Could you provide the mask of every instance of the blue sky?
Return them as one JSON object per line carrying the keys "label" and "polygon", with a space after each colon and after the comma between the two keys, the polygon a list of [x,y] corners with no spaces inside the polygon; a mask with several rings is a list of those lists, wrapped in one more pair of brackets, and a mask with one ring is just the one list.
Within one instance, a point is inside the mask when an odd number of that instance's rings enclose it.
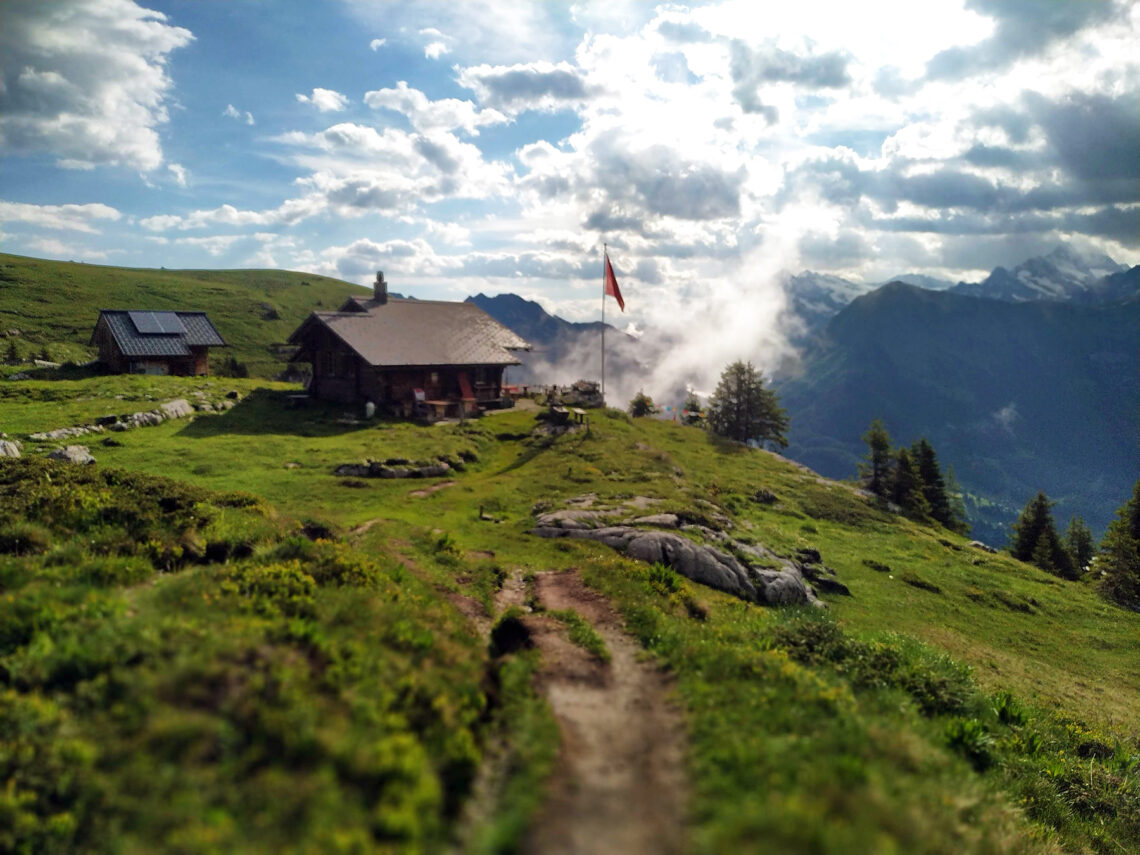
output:
{"label": "blue sky", "polygon": [[817,270],[871,283],[910,270],[952,280],[981,278],[995,264],[1012,265],[1065,241],[1134,265],[1140,258],[1140,6],[1134,3],[1049,0],[882,0],[878,2],[541,3],[198,0],[0,0],[0,246],[9,253],[139,267],[198,268],[274,267],[316,272],[364,283],[382,268],[395,290],[427,298],[514,291],[574,320],[597,317],[602,241],[608,241],[628,305],[624,321],[661,330],[696,324],[731,344],[748,337],[757,361],[780,348],[778,271]]}

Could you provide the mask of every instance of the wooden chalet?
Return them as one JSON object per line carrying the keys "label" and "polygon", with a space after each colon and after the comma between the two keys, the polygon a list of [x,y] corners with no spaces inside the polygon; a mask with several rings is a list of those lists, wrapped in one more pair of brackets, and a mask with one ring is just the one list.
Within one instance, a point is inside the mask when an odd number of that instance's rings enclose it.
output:
{"label": "wooden chalet", "polygon": [[287,340],[299,348],[291,361],[311,363],[312,370],[308,393],[319,399],[346,402],[369,402],[409,416],[417,412],[435,416],[472,414],[482,407],[499,405],[503,398],[503,376],[506,366],[520,364],[513,351],[530,349],[528,343],[472,303],[390,298],[382,273],[378,273],[372,297],[351,297],[335,312],[313,312]]}
{"label": "wooden chalet", "polygon": [[204,312],[125,310],[101,310],[89,343],[98,347],[100,361],[115,373],[190,375],[204,375],[209,373],[208,348],[228,346]]}

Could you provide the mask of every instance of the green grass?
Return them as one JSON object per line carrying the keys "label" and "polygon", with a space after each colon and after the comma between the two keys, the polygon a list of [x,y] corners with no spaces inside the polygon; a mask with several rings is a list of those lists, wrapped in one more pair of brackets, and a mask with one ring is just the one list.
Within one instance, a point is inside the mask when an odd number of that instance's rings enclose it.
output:
{"label": "green grass", "polygon": [[[98,733],[125,734],[86,698],[103,673],[137,674],[144,712],[176,735],[136,739],[128,770],[189,766],[206,796],[157,789],[170,808],[144,818],[136,790],[110,804],[82,792],[67,813],[97,812],[137,843],[177,844],[176,830],[251,851],[285,839],[325,842],[333,825],[405,847],[436,844],[455,829],[454,803],[470,793],[469,777],[484,754],[500,764],[466,840],[476,851],[503,851],[519,840],[557,746],[551,720],[528,686],[534,663],[517,654],[494,660],[451,604],[457,594],[478,601],[491,619],[493,594],[507,573],[573,569],[614,600],[634,637],[674,672],[691,739],[692,837],[696,851],[1125,851],[1137,847],[1140,679],[1134,664],[1140,617],[1105,604],[1087,584],[1064,582],[1004,556],[976,552],[960,537],[914,524],[869,505],[846,485],[823,481],[771,454],[713,441],[698,429],[595,412],[589,432],[529,439],[534,413],[508,412],[465,425],[343,424],[339,407],[290,410],[278,391],[255,391],[227,414],[116,435],[121,446],[91,445],[101,466],[168,477],[214,496],[242,491],[259,498],[251,507],[217,505],[187,533],[161,524],[129,551],[113,526],[94,537],[105,556],[24,510],[25,528],[0,534],[35,554],[0,558],[1,593],[32,628],[1,661],[16,718],[36,737],[45,770],[103,761]],[[539,539],[528,534],[536,513],[590,492],[604,508],[644,495],[698,523],[730,518],[733,536],[785,553],[814,546],[854,596],[829,598],[827,615],[759,608],[693,584],[667,569],[630,562],[594,542]],[[256,769],[204,750],[204,732],[230,734],[231,711],[185,699],[160,670],[173,664],[170,681],[240,688],[255,674],[275,675],[282,720],[240,722],[253,740],[296,732],[300,753]],[[332,760],[397,719],[418,771],[393,772],[403,799],[391,809],[406,837],[384,838],[354,788],[368,788]],[[345,479],[332,472],[339,463],[391,458],[456,460],[463,468],[436,480]],[[243,822],[278,797],[296,817],[259,845]],[[51,684],[53,656],[76,656],[79,631],[96,639],[93,669]],[[336,546],[297,539],[306,520],[343,537]],[[48,400],[30,400],[23,425],[55,420]],[[232,801],[247,787],[265,788],[249,816]],[[184,558],[212,543],[228,545],[220,561]],[[229,795],[211,790],[222,770],[239,773]],[[324,684],[331,662],[348,683]],[[81,495],[68,513],[89,513]],[[775,504],[756,500],[760,489],[776,495]],[[314,710],[295,708],[312,691]],[[40,675],[18,686],[13,675]]]}
{"label": "green grass", "polygon": [[80,380],[29,380],[0,382],[0,429],[11,435],[19,436],[64,427],[88,424],[103,416],[128,414],[155,409],[161,403],[182,397],[193,404],[201,400],[221,402],[230,391],[244,397],[254,390],[296,391],[298,386],[259,379],[130,375],[108,375]]}
{"label": "green grass", "polygon": [[[15,342],[18,354],[24,361],[39,357],[45,347],[51,360],[83,362],[96,356],[88,342],[101,309],[205,310],[230,348],[213,350],[210,358],[215,366],[229,354],[246,364],[252,376],[273,377],[286,367],[277,349],[312,310],[334,310],[350,295],[367,293],[358,286],[323,276],[283,271],[151,270],[63,262],[0,254],[0,359],[6,359],[9,342]],[[18,338],[3,338],[6,330],[20,330]]]}
{"label": "green grass", "polygon": [[611,656],[604,640],[587,620],[571,608],[562,610],[550,610],[545,613],[567,627],[569,640],[583,649],[602,662],[610,662]]}

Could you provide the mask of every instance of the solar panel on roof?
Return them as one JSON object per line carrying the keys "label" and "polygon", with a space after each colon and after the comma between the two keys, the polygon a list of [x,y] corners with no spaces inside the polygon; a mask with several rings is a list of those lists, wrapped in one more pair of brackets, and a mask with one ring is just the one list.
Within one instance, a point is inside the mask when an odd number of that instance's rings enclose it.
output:
{"label": "solar panel on roof", "polygon": [[139,334],[184,334],[186,330],[182,322],[175,312],[131,311],[127,313]]}

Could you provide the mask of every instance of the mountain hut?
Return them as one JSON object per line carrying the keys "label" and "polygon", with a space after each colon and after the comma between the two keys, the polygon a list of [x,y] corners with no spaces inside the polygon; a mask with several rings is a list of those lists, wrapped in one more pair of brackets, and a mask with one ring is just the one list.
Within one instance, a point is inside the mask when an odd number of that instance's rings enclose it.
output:
{"label": "mountain hut", "polygon": [[499,406],[503,400],[503,376],[506,366],[521,364],[514,351],[530,349],[527,342],[472,303],[390,298],[382,272],[378,272],[372,297],[351,297],[335,312],[313,312],[287,340],[299,348],[291,361],[309,363],[312,369],[308,392],[314,398],[347,403],[372,403],[403,415],[423,414],[434,417],[470,415],[482,407]]}

